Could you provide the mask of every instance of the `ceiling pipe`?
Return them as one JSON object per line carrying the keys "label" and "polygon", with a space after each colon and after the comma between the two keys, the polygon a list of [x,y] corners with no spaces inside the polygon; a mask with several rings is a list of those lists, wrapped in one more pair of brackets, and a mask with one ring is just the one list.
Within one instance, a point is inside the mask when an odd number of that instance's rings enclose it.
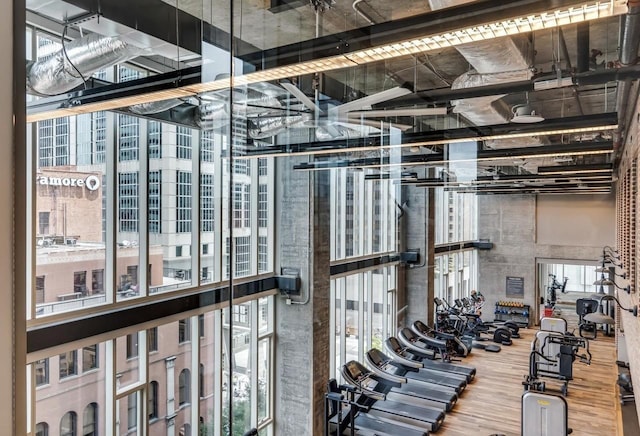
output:
{"label": "ceiling pipe", "polygon": [[[628,13],[620,18],[620,52],[619,61],[622,66],[636,65],[638,58],[638,50],[640,43],[640,0],[628,0]],[[624,137],[627,124],[627,107],[629,103],[629,96],[631,89],[631,79],[625,79],[618,82],[617,99],[617,107],[619,118],[619,126],[614,139],[614,148],[617,149],[624,145]]]}
{"label": "ceiling pipe", "polygon": [[358,7],[358,4],[362,2],[364,0],[355,0],[352,5],[352,7],[356,13],[362,17],[364,19],[371,25],[376,24],[369,16]]}
{"label": "ceiling pipe", "polygon": [[[566,41],[563,30],[560,26],[558,29],[558,35],[560,47],[565,60],[566,70],[568,71],[572,71],[572,66],[570,57],[569,52],[567,48]],[[576,87],[572,87],[572,94],[576,103],[576,106],[580,115],[584,115],[584,110]]]}

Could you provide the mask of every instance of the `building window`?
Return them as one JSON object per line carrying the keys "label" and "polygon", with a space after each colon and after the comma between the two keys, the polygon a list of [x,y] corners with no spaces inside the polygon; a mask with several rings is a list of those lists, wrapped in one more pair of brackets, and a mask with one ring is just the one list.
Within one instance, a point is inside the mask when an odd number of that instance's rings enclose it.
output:
{"label": "building window", "polygon": [[182,427],[179,432],[179,436],[191,436],[191,428],[190,424],[185,423]]}
{"label": "building window", "polygon": [[126,355],[127,359],[134,358],[138,356],[138,333],[137,333],[127,335],[126,340]]}
{"label": "building window", "polygon": [[87,290],[86,283],[86,271],[81,271],[79,272],[74,272],[74,292],[76,293],[80,293],[85,296]]}
{"label": "building window", "polygon": [[201,212],[201,230],[204,232],[214,232],[214,179],[213,174],[201,174],[201,206],[200,204]]}
{"label": "building window", "polygon": [[243,276],[247,276],[250,272],[251,250],[250,244],[251,242],[251,237],[237,237],[236,240],[236,270],[235,272],[237,277]]}
{"label": "building window", "polygon": [[182,257],[183,253],[183,247],[180,245],[179,245],[175,247],[176,253],[176,257]]}
{"label": "building window", "polygon": [[251,224],[251,185],[245,185],[244,188],[243,206],[244,218],[244,227],[250,228]]}
{"label": "building window", "polygon": [[139,183],[138,178],[138,172],[132,173],[119,173],[119,228],[121,232],[138,232],[139,207],[138,202]]}
{"label": "building window", "polygon": [[149,420],[158,419],[158,392],[159,384],[155,381],[151,381],[149,385],[148,404]]}
{"label": "building window", "polygon": [[83,427],[82,436],[97,436],[98,407],[97,403],[90,403],[85,409],[83,415]]}
{"label": "building window", "polygon": [[202,254],[205,255],[209,253],[209,244],[203,244],[202,247]]}
{"label": "building window", "polygon": [[266,158],[259,158],[258,161],[258,175],[260,176],[264,176],[268,175],[268,171],[267,160]]}
{"label": "building window", "polygon": [[124,161],[139,160],[139,118],[129,115],[119,114],[118,118],[119,158],[120,161]]}
{"label": "building window", "polygon": [[41,304],[45,302],[45,276],[37,276],[35,282],[35,288],[36,294],[35,296],[36,300],[36,304]]}
{"label": "building window", "polygon": [[179,320],[179,343],[183,343],[187,342],[191,340],[191,335],[189,319],[181,319],[183,320]]}
{"label": "building window", "polygon": [[266,184],[260,184],[258,188],[258,226],[266,228],[268,224],[268,192]]}
{"label": "building window", "polygon": [[57,119],[38,121],[38,138],[39,166],[44,167],[70,165],[69,156],[69,117],[55,118]]}
{"label": "building window", "polygon": [[141,71],[124,65],[118,65],[118,82],[124,82],[137,79],[141,77]]}
{"label": "building window", "polygon": [[250,175],[250,161],[247,159],[235,159],[234,158],[233,163],[234,174],[249,175]]}
{"label": "building window", "polygon": [[186,233],[191,231],[191,212],[192,214],[191,206],[191,172],[177,171],[177,206],[176,211],[177,215],[176,219],[177,233]]}
{"label": "building window", "polygon": [[92,270],[92,294],[100,294],[104,293],[104,269],[97,270]]}
{"label": "building window", "polygon": [[44,422],[39,422],[41,423],[36,424],[35,431],[35,436],[49,436],[49,428],[48,424]]}
{"label": "building window", "polygon": [[38,215],[39,220],[38,221],[38,234],[44,236],[51,234],[50,233],[50,212],[39,212]]}
{"label": "building window", "polygon": [[34,363],[35,379],[36,386],[40,386],[49,384],[49,359],[45,358]]}
{"label": "building window", "polygon": [[161,123],[157,121],[149,120],[147,125],[148,127],[148,150],[149,158],[161,158],[162,127]]}
{"label": "building window", "polygon": [[258,273],[262,273],[267,271],[268,267],[268,248],[267,244],[268,238],[263,236],[258,236]]}
{"label": "building window", "polygon": [[205,395],[205,387],[204,370],[204,366],[203,364],[199,364],[199,398],[203,398]]}
{"label": "building window", "polygon": [[176,135],[177,152],[176,154],[178,159],[191,159],[192,151],[192,130],[189,128],[181,126],[177,126]]}
{"label": "building window", "polygon": [[83,365],[82,369],[84,373],[85,372],[98,368],[99,364],[98,363],[98,346],[99,345],[95,344],[90,346],[85,347],[82,349],[83,357]]}
{"label": "building window", "polygon": [[127,396],[127,415],[128,419],[127,422],[127,426],[128,430],[136,429],[137,425],[137,399],[139,393],[135,392]]}
{"label": "building window", "polygon": [[106,162],[106,136],[107,126],[106,111],[99,111],[94,113],[92,117],[93,127],[92,131],[94,136],[95,152],[95,159],[93,163],[99,164]]}
{"label": "building window", "polygon": [[65,414],[62,418],[60,422],[60,436],[77,436],[77,416],[75,412],[71,411]]}
{"label": "building window", "polygon": [[205,319],[204,314],[200,314],[198,317],[199,333],[199,337],[201,338],[205,337]]}
{"label": "building window", "polygon": [[77,350],[73,350],[68,352],[60,354],[59,357],[59,378],[62,379],[78,374],[77,367]]}
{"label": "building window", "polygon": [[148,329],[147,332],[147,339],[148,351],[151,352],[158,351],[158,331],[157,327],[153,327],[155,328]]}
{"label": "building window", "polygon": [[149,202],[148,211],[149,216],[148,217],[149,225],[148,229],[149,233],[154,233],[158,234],[161,233],[161,171],[149,171],[148,190],[148,198]]}
{"label": "building window", "polygon": [[206,162],[214,162],[214,152],[213,154],[214,148],[214,135],[212,131],[201,131],[201,161]]}
{"label": "building window", "polygon": [[183,369],[179,376],[179,406],[185,405],[190,403],[190,371],[187,369]]}
{"label": "building window", "polygon": [[242,211],[243,203],[243,194],[244,190],[242,184],[236,183],[233,188],[233,222],[234,228],[241,228],[243,223],[243,209]]}

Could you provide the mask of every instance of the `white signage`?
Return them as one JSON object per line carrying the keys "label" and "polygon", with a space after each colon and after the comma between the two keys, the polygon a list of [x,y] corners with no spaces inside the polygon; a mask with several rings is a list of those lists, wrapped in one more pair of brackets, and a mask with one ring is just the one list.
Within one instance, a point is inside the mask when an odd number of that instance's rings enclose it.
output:
{"label": "white signage", "polygon": [[59,177],[37,176],[37,183],[41,185],[50,186],[80,187],[86,187],[88,190],[93,191],[97,190],[100,187],[101,183],[100,179],[96,175],[91,175],[83,179],[79,178]]}

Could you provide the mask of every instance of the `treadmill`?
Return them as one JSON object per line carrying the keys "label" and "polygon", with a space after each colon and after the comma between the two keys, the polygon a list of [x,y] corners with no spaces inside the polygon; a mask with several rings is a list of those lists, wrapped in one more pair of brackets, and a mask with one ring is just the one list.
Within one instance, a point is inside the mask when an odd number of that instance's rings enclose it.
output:
{"label": "treadmill", "polygon": [[404,369],[408,371],[404,376],[410,379],[413,379],[439,386],[443,389],[448,390],[453,390],[459,395],[463,392],[467,385],[466,377],[456,374],[425,368],[425,364],[424,356],[420,354],[412,352],[405,347],[395,337],[391,337],[384,341],[385,348],[392,358],[395,363],[401,364]]}
{"label": "treadmill", "polygon": [[[363,394],[358,396],[355,401],[358,406],[369,409],[369,413],[377,417],[387,418],[423,429],[429,432],[434,432],[438,430],[444,421],[445,413],[441,410],[429,407],[418,406],[410,401],[410,397],[404,396],[406,401],[394,401],[387,399],[378,402],[379,397],[375,398],[375,394],[382,394],[386,397],[393,387],[400,387],[399,383],[377,376],[358,362],[353,360],[343,365],[341,373],[346,382],[358,388]],[[374,394],[370,396],[369,392]]]}
{"label": "treadmill", "polygon": [[[351,395],[355,396],[355,388],[350,386],[338,386],[336,379],[330,379],[328,385],[328,391],[326,399],[326,420],[325,435],[349,435],[353,434],[359,436],[395,436],[399,435],[414,436],[429,436],[427,431],[388,419],[376,417],[367,413],[351,402]],[[372,395],[377,399],[383,400],[385,395],[362,391],[361,395]],[[348,390],[349,399],[345,401],[345,397],[342,393],[343,390]],[[350,433],[353,427],[354,432]]]}
{"label": "treadmill", "polygon": [[371,349],[366,354],[365,358],[370,368],[377,374],[388,379],[402,383],[402,388],[393,388],[391,392],[396,392],[441,403],[444,408],[447,412],[451,410],[457,401],[458,397],[456,393],[452,390],[446,391],[438,388],[431,384],[424,383],[414,379],[412,383],[408,383],[408,378],[404,376],[408,371],[402,368],[401,364],[395,364],[393,360],[377,349]]}
{"label": "treadmill", "polygon": [[430,360],[427,346],[410,328],[404,328],[399,331],[398,338],[403,345],[413,352],[416,352],[424,355],[423,362],[426,368],[436,369],[447,372],[466,376],[467,382],[471,382],[475,376],[476,370],[474,367]]}

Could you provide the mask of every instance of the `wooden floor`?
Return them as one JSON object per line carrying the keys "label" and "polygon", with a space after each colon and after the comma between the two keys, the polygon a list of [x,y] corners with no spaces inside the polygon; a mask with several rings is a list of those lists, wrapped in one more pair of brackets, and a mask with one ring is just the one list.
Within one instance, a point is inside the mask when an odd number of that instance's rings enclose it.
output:
{"label": "wooden floor", "polygon": [[[500,353],[491,353],[475,349],[472,354],[461,362],[477,367],[477,375],[475,381],[470,384],[451,413],[447,414],[444,425],[436,434],[443,436],[487,436],[495,434],[510,436],[520,435],[521,396],[523,392],[522,382],[528,373],[528,360],[531,341],[537,329],[521,330],[522,338],[514,340],[513,346],[503,347]],[[604,338],[599,335],[597,340],[590,341],[590,349],[592,356],[592,363],[588,366],[577,361],[574,364],[574,380],[569,383],[569,393],[567,397],[569,408],[569,426],[574,430],[573,434],[581,436],[611,436],[622,435],[622,429],[618,432],[620,409],[616,394],[617,368],[615,362],[615,346],[612,338]],[[554,379],[544,378],[549,391],[559,389],[560,383]]]}

